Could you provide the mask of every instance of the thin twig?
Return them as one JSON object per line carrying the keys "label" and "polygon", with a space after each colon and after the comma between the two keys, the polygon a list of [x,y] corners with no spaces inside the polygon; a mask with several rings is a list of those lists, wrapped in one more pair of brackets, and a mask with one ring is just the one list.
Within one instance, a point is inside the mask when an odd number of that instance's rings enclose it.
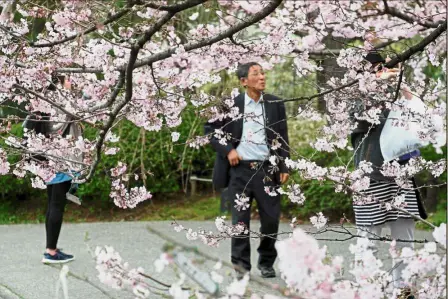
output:
{"label": "thin twig", "polygon": [[[81,277],[81,276],[76,274],[70,270],[68,272],[68,276],[71,276],[79,280],[87,283],[95,288],[101,292],[101,293],[110,298],[115,299],[115,297],[110,294],[99,286],[95,284],[88,279],[88,277]],[[59,270],[63,267],[50,264],[45,264],[45,265]]]}
{"label": "thin twig", "polygon": [[[148,231],[169,242],[179,247],[188,252],[192,252],[205,258],[212,261],[220,262],[224,265],[232,269],[235,269],[235,265],[230,264],[232,263],[227,262],[201,251],[196,247],[187,246],[175,240],[156,230],[149,226],[147,226]],[[287,289],[279,288],[278,289],[274,288],[273,284],[268,283],[262,280],[255,276],[251,276],[251,281],[261,285],[270,289],[273,289],[285,295]]]}
{"label": "thin twig", "polygon": [[435,225],[422,218],[418,216],[413,214],[406,210],[392,205],[393,209],[395,209],[412,217],[413,218],[418,220],[426,224],[432,228],[435,229],[436,227]]}

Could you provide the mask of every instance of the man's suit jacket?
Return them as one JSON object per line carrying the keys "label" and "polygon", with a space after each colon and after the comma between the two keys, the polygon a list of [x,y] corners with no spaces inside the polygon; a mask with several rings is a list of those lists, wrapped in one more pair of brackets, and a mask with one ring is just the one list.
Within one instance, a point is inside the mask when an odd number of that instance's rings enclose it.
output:
{"label": "man's suit jacket", "polygon": [[[213,175],[213,183],[216,189],[228,187],[230,165],[227,156],[230,151],[237,148],[242,137],[243,125],[243,118],[235,120],[226,119],[222,121],[209,122],[205,124],[205,134],[211,134],[211,146],[215,149],[216,153]],[[278,161],[279,169],[275,174],[276,184],[280,184],[280,173],[287,173],[288,171],[284,162],[285,158],[289,157],[289,143],[286,118],[285,106],[283,102],[277,102],[273,103],[272,101],[280,101],[278,97],[267,94],[263,94],[263,101],[266,120],[265,128],[268,146],[270,150],[270,154],[282,158]],[[213,136],[216,129],[221,129],[225,133],[230,133],[232,138],[226,145],[220,144],[218,139]],[[240,113],[244,116],[245,100],[245,92],[233,98],[235,107],[238,107]],[[278,139],[281,145],[279,149],[273,150],[271,147],[273,139]]]}

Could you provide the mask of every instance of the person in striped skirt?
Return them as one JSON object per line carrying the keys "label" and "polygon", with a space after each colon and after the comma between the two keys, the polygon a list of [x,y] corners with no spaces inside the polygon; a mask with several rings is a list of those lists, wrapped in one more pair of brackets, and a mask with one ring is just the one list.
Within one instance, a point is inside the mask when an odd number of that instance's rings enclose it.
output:
{"label": "person in striped skirt", "polygon": [[[423,210],[419,212],[419,196],[413,178],[409,179],[408,183],[400,186],[395,181],[393,177],[386,177],[380,171],[384,161],[380,147],[380,136],[388,114],[387,109],[382,109],[380,117],[380,124],[374,125],[365,121],[358,121],[357,128],[351,133],[351,140],[354,151],[354,160],[356,169],[360,166],[360,162],[364,161],[372,163],[373,172],[369,173],[370,183],[368,188],[359,192],[356,196],[353,206],[358,234],[364,237],[373,237],[380,236],[383,228],[390,228],[392,239],[414,240],[415,220],[410,214],[426,217]],[[396,76],[398,70],[385,70],[381,74],[378,70],[385,61],[378,52],[371,52],[364,58],[372,64],[372,70],[385,79]],[[401,272],[406,266],[402,263],[396,265],[394,260],[393,270],[394,286],[398,288],[406,288],[401,278]],[[400,157],[398,162],[402,165],[406,164],[410,158],[421,155],[418,150]],[[392,201],[398,197],[404,202],[403,208],[407,213],[392,208]],[[406,246],[413,248],[413,242],[397,242],[396,248],[399,250]],[[376,242],[370,242],[372,249],[376,251]]]}

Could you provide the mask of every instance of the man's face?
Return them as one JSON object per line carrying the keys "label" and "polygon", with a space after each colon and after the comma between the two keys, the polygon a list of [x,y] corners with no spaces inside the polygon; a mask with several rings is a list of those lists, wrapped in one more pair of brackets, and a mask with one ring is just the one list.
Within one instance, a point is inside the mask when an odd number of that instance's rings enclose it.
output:
{"label": "man's face", "polygon": [[254,90],[259,91],[263,91],[266,87],[266,83],[265,74],[261,66],[257,65],[254,65],[250,67],[247,78],[242,78],[241,81],[242,85],[248,87],[246,88]]}

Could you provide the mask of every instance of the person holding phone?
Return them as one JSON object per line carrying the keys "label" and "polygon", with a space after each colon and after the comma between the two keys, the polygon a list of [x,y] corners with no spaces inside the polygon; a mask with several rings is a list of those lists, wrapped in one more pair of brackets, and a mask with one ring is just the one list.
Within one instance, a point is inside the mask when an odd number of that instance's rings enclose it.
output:
{"label": "person holding phone", "polygon": [[[66,263],[74,260],[74,256],[63,252],[57,245],[62,225],[64,212],[68,196],[72,195],[75,191],[78,185],[72,183],[73,175],[77,174],[73,171],[69,172],[58,172],[53,180],[47,183],[47,208],[45,216],[46,244],[46,249],[42,261],[44,263]],[[40,116],[28,116],[22,127],[33,131],[37,134],[41,134],[47,138],[50,138],[59,135],[66,138],[69,135],[76,140],[82,135],[82,129],[79,123],[68,117],[65,122],[49,122],[50,115],[40,114]],[[40,161],[48,161],[49,158],[42,155],[33,155],[30,159],[36,159]],[[68,79],[62,78],[61,82],[64,88],[70,88],[70,83]],[[72,155],[69,160],[78,161],[82,161],[82,155]],[[56,85],[52,84],[47,90],[55,90]],[[63,114],[63,112],[57,109],[57,114]]]}
{"label": "person holding phone", "polygon": [[[356,169],[362,161],[371,163],[373,171],[367,175],[371,181],[368,188],[354,195],[366,202],[355,200],[353,205],[358,235],[373,238],[381,235],[383,228],[389,227],[391,231],[391,238],[410,241],[414,240],[415,220],[410,214],[426,217],[426,213],[419,203],[420,198],[413,178],[409,178],[405,186],[397,184],[394,178],[383,175],[382,168],[384,161],[380,145],[380,137],[389,112],[384,105],[379,104],[381,111],[379,124],[374,124],[361,120],[356,120],[352,110],[352,117],[357,126],[351,135],[351,140],[354,151],[354,161]],[[370,71],[375,73],[377,77],[386,80],[396,78],[399,73],[399,69],[387,69],[381,66],[386,62],[378,52],[370,52],[365,58],[371,65]],[[400,275],[406,265],[394,262],[393,275],[395,288],[407,288]],[[418,150],[399,157],[398,162],[402,165],[406,164],[411,158],[421,155]],[[408,213],[401,212],[392,206],[394,201],[399,196],[405,204],[404,208]],[[413,243],[396,242],[398,251],[406,246],[413,247]],[[370,242],[370,246],[375,252],[377,246],[376,242]],[[409,100],[409,90],[405,89],[402,93]],[[361,105],[357,104],[355,109],[360,110]],[[356,111],[359,115],[363,111]]]}

